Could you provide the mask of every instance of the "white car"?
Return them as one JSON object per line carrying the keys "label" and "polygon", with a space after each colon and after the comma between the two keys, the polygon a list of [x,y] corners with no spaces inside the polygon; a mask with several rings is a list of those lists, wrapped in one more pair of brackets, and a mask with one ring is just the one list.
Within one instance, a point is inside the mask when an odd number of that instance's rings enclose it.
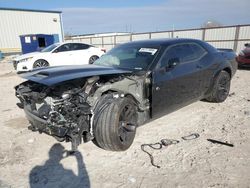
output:
{"label": "white car", "polygon": [[22,55],[15,58],[13,63],[14,67],[17,71],[18,72],[23,72],[30,71],[36,68],[51,66],[77,65],[86,64],[91,64],[97,59],[105,53],[105,49],[100,48],[92,46],[87,44],[81,43],[77,43],[71,42],[73,43],[56,43],[49,46],[45,48],[40,52],[35,52]]}

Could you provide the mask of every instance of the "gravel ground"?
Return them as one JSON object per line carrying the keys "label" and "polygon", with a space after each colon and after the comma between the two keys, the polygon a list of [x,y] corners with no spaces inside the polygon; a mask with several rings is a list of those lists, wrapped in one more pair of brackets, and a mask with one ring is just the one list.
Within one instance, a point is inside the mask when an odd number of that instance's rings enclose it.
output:
{"label": "gravel ground", "polygon": [[[79,153],[69,157],[65,151],[70,149],[70,143],[59,143],[54,139],[48,136],[27,130],[28,123],[23,112],[15,104],[17,100],[14,95],[13,87],[23,81],[14,72],[11,64],[5,60],[0,63],[0,90],[0,128],[0,187],[49,187],[53,188],[60,187],[131,187],[244,187],[250,187],[250,97],[250,70],[239,70],[232,81],[230,96],[224,103],[217,104],[199,101],[180,110],[149,123],[139,128],[133,146],[125,152],[110,152],[99,149],[90,142],[79,146]],[[180,140],[178,144],[167,146],[160,150],[147,149],[154,157],[155,163],[162,168],[153,167],[147,154],[141,151],[142,144],[159,142],[162,138]],[[214,144],[207,141],[208,137],[214,139],[234,144],[234,148],[223,145]],[[201,136],[196,139],[186,141],[181,138],[192,133],[197,133]]]}

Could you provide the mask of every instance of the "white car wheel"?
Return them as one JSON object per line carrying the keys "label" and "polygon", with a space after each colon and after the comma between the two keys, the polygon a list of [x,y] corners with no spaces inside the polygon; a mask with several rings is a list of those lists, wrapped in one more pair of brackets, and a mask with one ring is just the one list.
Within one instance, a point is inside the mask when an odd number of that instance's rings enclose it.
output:
{"label": "white car wheel", "polygon": [[47,67],[49,66],[49,64],[46,60],[40,59],[36,61],[35,60],[33,67],[34,68]]}
{"label": "white car wheel", "polygon": [[99,60],[99,57],[95,55],[93,57],[92,55],[89,59],[89,64],[93,64],[98,58]]}

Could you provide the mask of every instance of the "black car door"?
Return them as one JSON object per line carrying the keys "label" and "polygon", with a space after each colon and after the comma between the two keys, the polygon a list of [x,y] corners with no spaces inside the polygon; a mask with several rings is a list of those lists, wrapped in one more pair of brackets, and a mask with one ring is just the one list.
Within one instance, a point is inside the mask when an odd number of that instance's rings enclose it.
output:
{"label": "black car door", "polygon": [[167,48],[165,52],[162,56],[157,65],[152,73],[152,116],[155,117],[169,113],[190,103],[196,100],[200,97],[201,91],[201,73],[199,65],[199,60],[189,44],[186,43],[179,44],[173,45]]}
{"label": "black car door", "polygon": [[200,85],[200,96],[203,97],[204,97],[204,95],[208,90],[210,86],[213,79],[213,76],[215,71],[218,66],[218,63],[212,54],[210,53],[204,48],[200,45],[196,43],[191,43],[193,44],[189,44],[190,46],[193,50],[196,55],[197,59],[197,68],[201,70],[199,70],[200,75],[199,80],[201,80]]}

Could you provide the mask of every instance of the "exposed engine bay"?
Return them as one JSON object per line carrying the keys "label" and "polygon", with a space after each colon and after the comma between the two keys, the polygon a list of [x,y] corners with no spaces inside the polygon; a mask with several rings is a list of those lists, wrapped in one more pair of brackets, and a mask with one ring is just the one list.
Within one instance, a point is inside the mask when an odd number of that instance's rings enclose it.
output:
{"label": "exposed engine bay", "polygon": [[20,101],[17,105],[24,110],[28,119],[31,124],[29,127],[30,130],[48,134],[54,137],[59,141],[72,142],[72,151],[77,150],[77,146],[83,142],[87,142],[94,139],[95,137],[93,129],[95,123],[95,119],[102,110],[105,110],[105,105],[109,100],[113,100],[118,98],[129,97],[133,99],[137,107],[138,119],[137,125],[140,125],[149,119],[150,113],[150,88],[151,83],[150,79],[144,76],[132,75],[118,75],[93,76],[86,78],[77,79],[60,83],[52,86],[48,86],[31,81],[27,81],[17,86],[16,87],[16,95]]}

